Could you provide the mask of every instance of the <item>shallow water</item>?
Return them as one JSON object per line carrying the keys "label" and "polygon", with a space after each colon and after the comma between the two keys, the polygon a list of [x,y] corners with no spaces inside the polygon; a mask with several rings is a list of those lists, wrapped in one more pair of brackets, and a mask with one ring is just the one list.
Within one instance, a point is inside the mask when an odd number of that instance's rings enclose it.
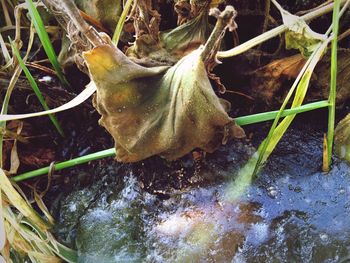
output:
{"label": "shallow water", "polygon": [[[162,164],[146,167],[153,164],[145,161],[144,168],[114,164],[91,171],[99,174],[101,178],[90,185],[81,186],[74,190],[66,192],[57,199],[56,214],[58,215],[57,236],[63,241],[77,248],[80,262],[350,262],[350,176],[349,165],[338,160],[329,174],[320,173],[322,161],[322,134],[310,128],[307,132],[294,128],[289,131],[285,139],[281,142],[258,178],[237,201],[228,201],[225,197],[230,190],[228,186],[239,168],[253,151],[252,148],[241,143],[230,143],[206,158],[200,169],[191,161],[183,160],[176,174],[180,181],[187,174],[195,184],[190,187],[174,190],[170,171],[175,167]],[[152,188],[152,182],[145,186],[137,177],[146,170],[151,172],[152,176],[168,178],[170,187],[163,187],[168,190],[162,195],[151,194],[143,190]]]}

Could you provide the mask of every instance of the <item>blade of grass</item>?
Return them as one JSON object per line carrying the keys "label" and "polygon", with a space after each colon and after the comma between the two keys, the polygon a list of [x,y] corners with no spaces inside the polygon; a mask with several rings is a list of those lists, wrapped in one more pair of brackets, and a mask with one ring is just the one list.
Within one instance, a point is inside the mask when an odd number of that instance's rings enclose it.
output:
{"label": "blade of grass", "polygon": [[[22,71],[21,67],[19,66],[17,60],[16,62],[13,56],[12,60],[15,68],[5,95],[1,108],[0,115],[7,115],[8,108],[9,102],[12,92],[19,77]],[[32,25],[30,28],[30,32],[28,45],[27,49],[26,54],[23,59],[24,63],[26,61],[32,47],[34,39],[34,31]],[[0,168],[3,168],[3,158],[2,154],[3,144],[3,140],[4,134],[0,132]],[[6,128],[6,120],[2,120],[0,117],[0,130],[5,130]],[[21,29],[17,28],[16,29],[16,36],[17,36],[21,35],[17,32]],[[16,17],[16,20],[20,18]],[[17,25],[17,20],[16,23]]]}
{"label": "blade of grass", "polygon": [[[31,243],[35,242],[33,237],[34,233],[31,234],[25,230],[27,229],[22,228],[20,223],[18,219],[18,214],[13,213],[15,209],[11,209],[10,205],[6,203],[6,206],[1,211],[4,216],[5,220],[5,224],[7,236],[8,243],[11,248],[20,254],[28,253],[32,251],[32,247]],[[27,228],[27,226],[24,227]],[[22,261],[17,261],[20,262]]]}
{"label": "blade of grass", "polygon": [[[91,161],[108,157],[111,157],[115,155],[115,148],[104,150],[66,161],[55,164],[54,169],[56,170],[60,170],[71,167]],[[239,125],[243,126],[246,125],[262,122],[274,119],[278,113],[278,111],[270,111],[272,112],[267,112],[235,118],[235,122]],[[301,113],[318,109],[328,107],[328,101],[319,101],[291,109],[283,111],[282,116],[288,116],[288,115]],[[50,166],[42,168],[28,172],[11,178],[14,182],[18,182],[42,175],[46,174],[50,171]]]}
{"label": "blade of grass", "polygon": [[[315,52],[307,61],[300,72],[293,84],[291,88],[288,92],[286,97],[273,123],[265,140],[263,141],[258,150],[258,158],[253,173],[253,177],[256,175],[261,165],[268,157],[269,153],[266,152],[271,141],[275,134],[278,123],[281,117],[282,113],[287,105],[295,90],[297,90],[295,97],[297,97],[297,93],[301,91],[301,92],[306,93],[305,89],[307,89],[306,83],[308,85],[310,74],[305,74],[310,66],[311,62],[315,59]],[[292,107],[293,109],[293,104]]]}
{"label": "blade of grass", "polygon": [[[2,106],[0,113],[2,115],[6,115],[8,110],[9,101],[13,90],[18,79],[20,75],[22,70],[21,69],[19,66],[17,66],[11,78],[10,83],[8,87],[3,101]],[[4,134],[0,133],[0,168],[4,167],[3,166],[3,158],[2,154],[3,146],[3,135]],[[1,121],[0,124],[0,128],[3,130],[5,130],[6,126],[6,121]]]}
{"label": "blade of grass", "polygon": [[121,15],[118,21],[118,23],[116,27],[115,31],[113,35],[112,42],[116,45],[118,44],[123,27],[127,16],[129,12],[133,2],[133,0],[127,0],[126,4],[125,5]]}
{"label": "blade of grass", "polygon": [[[26,66],[20,55],[18,50],[15,46],[13,42],[11,44],[13,52],[16,57],[18,61],[20,66],[25,74],[33,90],[41,104],[45,110],[50,110],[46,103],[46,102],[35,80],[30,72]],[[64,132],[55,116],[51,114],[48,115],[53,124],[54,125],[61,136],[64,137]]]}
{"label": "blade of grass", "polygon": [[323,143],[323,157],[322,170],[325,171],[329,171],[328,154],[328,149],[327,134],[324,134]]}
{"label": "blade of grass", "polygon": [[20,195],[17,191],[12,185],[11,182],[2,169],[0,169],[0,188],[6,196],[12,205],[13,205],[26,217],[31,219],[35,224],[39,226],[44,230],[49,228],[50,224],[42,219],[37,213]]}
{"label": "blade of grass", "polygon": [[[60,170],[71,167],[91,161],[107,157],[114,156],[115,154],[115,150],[116,149],[113,148],[109,149],[90,154],[63,162],[55,164],[54,169],[56,170]],[[40,175],[47,174],[50,169],[49,165],[48,167],[41,168],[36,170],[25,173],[11,178],[11,180],[17,182],[35,177]]]}
{"label": "blade of grass", "polygon": [[26,254],[29,257],[36,262],[62,262],[55,255],[55,254],[66,262],[71,262],[69,263],[77,262],[77,255],[76,251],[69,249],[55,240],[48,230],[43,230],[41,227],[34,223],[29,219],[23,218],[23,215],[19,215],[16,213],[8,206],[2,210],[7,227],[6,228],[6,232],[10,233],[9,238],[9,242],[13,249]]}
{"label": "blade of grass", "polygon": [[[237,177],[229,183],[225,192],[224,199],[223,201],[230,201],[228,202],[236,201],[246,190],[252,182],[253,178],[260,169],[260,164],[266,161],[294,119],[297,114],[293,114],[285,117],[281,123],[277,126],[278,120],[282,114],[283,106],[287,104],[285,100],[270,130],[267,138],[260,145],[257,151],[239,171]],[[292,104],[292,109],[300,106],[306,94],[306,93],[312,73],[317,63],[325,50],[330,39],[329,39],[321,44],[309,58],[304,67],[307,66],[305,70],[300,72],[297,79],[294,83],[298,83],[294,100]],[[293,87],[289,93],[292,94],[294,89]]]}
{"label": "blade of grass", "polygon": [[[316,49],[305,64],[298,76],[292,87],[289,91],[281,107],[280,112],[277,116],[271,128],[267,137],[260,146],[258,150],[258,157],[255,169],[254,168],[253,176],[256,175],[262,163],[266,161],[266,160],[277,144],[291,123],[295,116],[290,116],[282,121],[278,127],[277,125],[281,114],[288,102],[297,84],[298,84],[297,91],[291,108],[301,105],[306,93],[309,81],[310,81],[311,75],[318,62],[327,48],[328,44],[332,38],[328,38],[318,45]],[[336,15],[341,17],[349,6],[350,2],[349,0],[347,0],[344,5],[341,11]],[[328,36],[332,30],[333,24],[328,29],[325,35]],[[279,132],[280,127],[284,127],[282,126],[285,125],[286,129],[282,128]],[[301,83],[303,85],[299,87]],[[298,85],[299,78],[300,82]],[[340,3],[339,6],[340,9]]]}
{"label": "blade of grass", "polygon": [[327,140],[327,155],[328,160],[326,170],[328,171],[331,164],[332,158],[332,152],[334,136],[335,120],[335,109],[336,97],[337,75],[337,44],[338,40],[337,39],[339,28],[339,23],[340,1],[336,0],[335,1],[333,12],[332,33],[332,37],[333,37],[332,41],[331,50],[331,78],[330,82],[329,103],[328,127]]}
{"label": "blade of grass", "polygon": [[[5,246],[6,242],[6,238],[5,227],[3,215],[4,214],[0,213],[0,251],[2,251]],[[2,199],[1,188],[0,190],[0,211],[2,211],[3,205]]]}
{"label": "blade of grass", "polygon": [[[273,111],[255,114],[241,117],[235,118],[235,122],[239,125],[242,126],[267,121],[274,120],[278,115],[280,111],[276,110],[277,111]],[[329,105],[328,101],[325,100],[306,104],[302,106],[289,109],[283,110],[280,116],[280,117],[284,117],[289,115],[302,113],[326,107],[330,106]]]}
{"label": "blade of grass", "polygon": [[9,53],[5,43],[1,34],[0,32],[0,45],[2,52],[2,54],[4,58],[6,63],[9,63],[11,61],[11,57]]}
{"label": "blade of grass", "polygon": [[78,259],[77,252],[63,245],[58,242],[52,237],[50,236],[39,228],[39,227],[28,220],[22,220],[22,224],[23,223],[29,226],[35,230],[38,234],[42,240],[46,240],[49,241],[48,243],[50,251],[51,251],[57,255],[61,258],[70,263],[78,262],[77,261]]}
{"label": "blade of grass", "polygon": [[96,86],[92,83],[89,83],[83,91],[70,101],[56,108],[46,111],[37,112],[33,113],[21,114],[1,114],[0,112],[0,121],[5,121],[22,119],[34,117],[42,116],[55,113],[64,111],[75,107],[79,105],[88,99],[96,90]]}
{"label": "blade of grass", "polygon": [[[253,176],[259,167],[258,162],[266,160],[273,150],[296,115],[292,115],[285,118],[276,128],[272,134],[273,139],[268,144],[264,142],[259,147],[257,152],[253,155],[245,165],[245,166],[240,169],[237,176],[227,187],[224,197],[223,201],[227,201],[231,202],[237,200],[245,191],[252,182]],[[308,71],[302,74],[304,80],[299,81],[304,86],[309,82],[313,69],[316,65],[319,59],[313,59],[309,66]],[[321,56],[328,44],[332,39],[331,37],[319,45],[319,46],[312,55],[310,59],[317,54],[316,58]],[[297,92],[295,98],[293,102],[292,108],[299,104],[302,100],[305,92]],[[343,15],[350,4],[350,0],[347,0],[339,14],[339,18]],[[325,35],[328,36],[332,29],[332,25],[327,31]],[[265,147],[265,151],[262,151],[262,147]],[[277,117],[275,121],[277,125]]]}
{"label": "blade of grass", "polygon": [[[0,171],[0,195],[2,200],[0,200],[1,206],[1,223],[4,222],[6,226],[5,228],[7,233],[13,233],[13,229],[18,225],[18,218],[25,216],[29,218],[42,230],[48,229],[51,225],[40,217],[34,209],[29,204],[17,191],[7,176],[1,168]],[[23,247],[29,249],[27,255],[35,261],[32,262],[37,262],[38,257],[29,254],[33,252],[39,255],[40,253],[40,249],[39,252],[32,251],[30,247],[36,247],[42,244],[44,249],[46,245],[46,240],[40,240],[30,237],[28,233],[34,233],[28,230],[26,234],[21,237],[19,232],[15,241],[11,243],[11,237],[8,243],[13,245],[12,248],[16,250],[22,251]],[[7,113],[10,97],[19,76],[22,70],[16,59],[15,62],[15,70],[7,90],[2,106],[1,112],[2,114]],[[15,216],[13,221],[9,222],[8,218],[3,221],[4,211],[8,211],[13,209],[13,206],[17,215]],[[32,46],[34,34],[31,26],[30,30],[30,34],[28,46],[26,54],[22,61],[27,59],[27,58]],[[2,162],[2,151],[3,133],[0,136],[0,158]],[[50,258],[50,253],[43,255],[45,259]],[[0,127],[6,127],[6,122],[1,122]],[[2,235],[5,236],[2,230]],[[9,249],[10,245],[6,248]],[[8,259],[9,255],[5,258]],[[4,206],[5,203],[6,209]]]}
{"label": "blade of grass", "polygon": [[[2,212],[4,208],[3,205],[4,204],[2,196],[2,192],[6,193],[7,190],[9,196],[6,197],[11,200],[20,200],[20,202],[16,204],[24,211],[31,215],[34,215],[34,220],[39,219],[35,216],[35,212],[27,207],[25,205],[21,206],[22,203],[19,197],[22,197],[18,193],[13,187],[7,177],[1,169],[2,174],[0,174],[1,179],[0,180],[0,194],[1,198],[0,199],[1,223],[2,227],[6,226],[5,225],[5,221]],[[9,101],[13,90],[22,70],[21,69],[17,62],[13,62],[13,67],[15,68],[5,95],[1,109],[1,114],[6,114],[8,110]],[[3,157],[2,155],[3,151],[3,140],[4,134],[0,132],[0,168],[4,167],[3,166]],[[28,46],[26,56],[24,57],[25,61],[31,49],[33,42],[34,36],[32,28],[30,28],[30,34]],[[0,122],[0,129],[6,129],[6,122]],[[1,230],[1,235],[4,235],[4,239],[6,240],[5,234]],[[18,33],[16,30],[16,35]],[[3,248],[0,249],[3,250]]]}
{"label": "blade of grass", "polygon": [[43,46],[44,50],[57,74],[58,77],[62,84],[66,86],[70,86],[69,85],[66,79],[63,74],[62,70],[58,62],[58,60],[55,52],[51,43],[51,41],[45,29],[45,27],[39,13],[36,8],[32,0],[25,0],[32,21],[34,25],[40,40]]}

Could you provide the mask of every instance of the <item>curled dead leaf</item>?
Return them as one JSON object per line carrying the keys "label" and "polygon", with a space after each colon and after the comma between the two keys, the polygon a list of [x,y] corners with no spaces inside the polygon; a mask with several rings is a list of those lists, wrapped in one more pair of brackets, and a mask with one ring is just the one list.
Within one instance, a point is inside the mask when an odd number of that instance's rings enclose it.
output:
{"label": "curled dead leaf", "polygon": [[273,61],[265,66],[254,71],[251,75],[251,80],[252,94],[254,98],[267,104],[270,105],[278,102],[278,98],[277,94],[281,92],[284,82],[289,79],[295,79],[304,65],[305,60],[300,54],[280,59]]}
{"label": "curled dead leaf", "polygon": [[[225,110],[227,102],[223,104],[214,92],[209,80],[203,59],[204,55],[209,53],[207,48],[212,49],[217,39],[212,39],[210,44],[199,48],[182,58],[172,67],[161,66],[148,68],[135,63],[112,44],[101,45],[83,54],[89,69],[92,85],[96,85],[97,93],[93,103],[101,115],[100,124],[105,127],[115,139],[116,153],[117,160],[124,162],[136,162],[154,155],[159,155],[169,160],[173,160],[183,156],[195,148],[201,149],[208,152],[212,152],[229,138],[241,138],[245,136],[244,131],[230,118]],[[233,17],[233,7],[224,10]],[[219,26],[220,34],[225,30],[227,26]],[[231,20],[223,15],[219,19]]]}
{"label": "curled dead leaf", "polygon": [[[286,82],[290,79],[295,79],[305,62],[305,60],[301,54],[292,56],[276,60],[275,60],[263,67],[256,70],[250,74],[250,84],[254,98],[267,104],[268,105],[279,103],[283,100],[285,92],[288,92],[288,86]],[[312,101],[319,100],[328,98],[329,90],[330,68],[330,53],[328,52],[318,63],[315,69],[311,83],[311,88],[306,101]],[[338,63],[337,90],[336,101],[338,105],[344,104],[350,97],[350,50],[340,48],[338,51]]]}
{"label": "curled dead leaf", "polygon": [[[195,148],[200,148],[209,152],[214,151],[221,143],[224,138],[224,130],[228,129],[231,137],[243,137],[244,133],[227,114],[219,99],[215,94],[209,81],[204,64],[200,57],[201,49],[193,52],[182,59],[175,65],[169,69],[165,67],[145,68],[134,63],[115,47],[106,45],[98,47],[84,54],[90,71],[91,77],[97,88],[97,94],[95,98],[95,104],[102,117],[99,122],[112,134],[116,142],[117,160],[125,162],[135,162],[154,155],[160,155],[165,158],[171,160],[181,157]],[[100,64],[103,59],[104,63]]]}

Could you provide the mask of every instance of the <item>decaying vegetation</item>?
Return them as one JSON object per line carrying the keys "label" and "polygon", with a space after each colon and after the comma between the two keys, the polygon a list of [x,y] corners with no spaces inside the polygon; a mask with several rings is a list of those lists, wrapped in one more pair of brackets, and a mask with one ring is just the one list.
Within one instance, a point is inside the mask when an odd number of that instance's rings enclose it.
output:
{"label": "decaying vegetation", "polygon": [[[0,29],[0,78],[2,105],[0,117],[0,187],[1,191],[0,244],[1,253],[6,262],[28,259],[34,262],[77,261],[77,253],[56,241],[50,230],[55,223],[42,199],[50,186],[54,171],[108,156],[115,156],[118,162],[136,162],[158,155],[170,161],[192,153],[195,158],[204,158],[206,152],[211,153],[231,139],[245,139],[244,125],[273,120],[269,133],[256,152],[235,178],[227,198],[231,200],[239,197],[262,167],[298,113],[323,108],[329,109],[328,130],[324,142],[323,170],[328,171],[331,167],[333,143],[338,156],[350,162],[350,129],[349,114],[336,127],[335,108],[344,108],[350,98],[349,11],[350,0],[320,1],[299,1],[292,7],[275,0],[257,1],[223,0],[179,0],[174,2],[149,0],[112,0],[78,1],[67,0],[19,1],[1,0]],[[78,159],[54,164],[66,158],[59,147],[61,142],[69,140],[71,130],[92,120],[95,133],[90,140],[95,140],[97,154],[80,154]],[[39,180],[20,187],[15,182],[49,173],[47,187]],[[100,114],[99,122],[114,139],[115,148],[104,150],[111,145],[109,138],[96,124]],[[257,30],[246,22],[254,17],[262,26]],[[315,19],[320,22],[315,33],[307,23]],[[80,124],[68,113],[78,107]],[[279,111],[267,112],[279,107]],[[93,93],[92,103],[88,100]],[[83,89],[88,80],[92,81]]]}

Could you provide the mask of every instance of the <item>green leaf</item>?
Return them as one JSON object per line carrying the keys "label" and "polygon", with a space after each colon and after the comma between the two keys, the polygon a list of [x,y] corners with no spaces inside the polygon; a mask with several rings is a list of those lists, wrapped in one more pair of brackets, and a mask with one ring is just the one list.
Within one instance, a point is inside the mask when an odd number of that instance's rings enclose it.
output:
{"label": "green leaf", "polygon": [[[16,57],[18,61],[20,66],[25,74],[33,90],[41,104],[46,111],[50,110],[46,103],[46,102],[35,80],[26,66],[20,55],[18,50],[12,42],[11,44],[13,52]],[[48,116],[62,137],[64,137],[64,134],[63,130],[60,125],[55,116],[51,114],[48,115]]]}
{"label": "green leaf", "polygon": [[66,86],[70,86],[69,85],[66,79],[63,74],[62,70],[58,62],[58,60],[55,52],[51,43],[51,41],[47,33],[44,25],[39,13],[36,8],[32,0],[25,0],[32,21],[34,25],[40,40],[42,44],[46,54],[52,65],[57,74],[58,77],[62,84]]}
{"label": "green leaf", "polygon": [[308,58],[312,53],[317,48],[319,43],[325,39],[325,36],[316,33],[309,28],[303,20],[303,23],[296,23],[299,27],[295,27],[296,31],[292,30],[288,30],[285,34],[286,45],[286,49],[298,49],[304,57]]}

